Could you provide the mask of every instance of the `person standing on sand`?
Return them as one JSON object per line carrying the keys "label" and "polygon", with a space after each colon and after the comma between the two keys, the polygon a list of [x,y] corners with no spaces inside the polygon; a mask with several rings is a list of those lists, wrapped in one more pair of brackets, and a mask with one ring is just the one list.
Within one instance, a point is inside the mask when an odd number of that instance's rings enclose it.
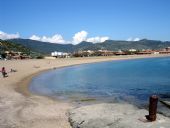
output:
{"label": "person standing on sand", "polygon": [[6,72],[5,67],[2,67],[2,71],[1,69],[2,75],[3,77],[7,77],[7,73]]}

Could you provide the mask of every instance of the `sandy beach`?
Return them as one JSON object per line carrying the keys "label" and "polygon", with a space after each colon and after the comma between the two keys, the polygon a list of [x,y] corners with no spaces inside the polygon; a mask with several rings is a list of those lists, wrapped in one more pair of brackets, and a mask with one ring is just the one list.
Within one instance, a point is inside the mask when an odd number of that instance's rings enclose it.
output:
{"label": "sandy beach", "polygon": [[[16,60],[0,61],[0,67],[5,67],[8,73],[8,77],[4,78],[0,74],[0,128],[71,128],[70,124],[68,120],[68,110],[75,108],[72,104],[61,101],[54,100],[47,97],[35,95],[31,94],[28,89],[28,85],[32,77],[44,71],[56,68],[80,64],[99,62],[106,61],[125,59],[145,58],[149,57],[153,57],[170,56],[170,55],[142,55],[138,56],[127,56],[105,57],[74,58],[58,59],[52,60],[48,59],[36,60]],[[10,72],[11,69],[14,69],[18,72]]]}

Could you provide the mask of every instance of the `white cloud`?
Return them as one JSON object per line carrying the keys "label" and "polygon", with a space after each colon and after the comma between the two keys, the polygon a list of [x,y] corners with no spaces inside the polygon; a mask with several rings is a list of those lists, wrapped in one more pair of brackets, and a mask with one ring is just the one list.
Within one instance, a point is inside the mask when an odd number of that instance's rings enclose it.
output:
{"label": "white cloud", "polygon": [[100,36],[95,37],[87,38],[88,34],[89,33],[85,31],[81,31],[77,33],[73,36],[73,41],[72,42],[73,44],[77,44],[83,41],[85,41],[95,43],[100,43],[105,41],[109,39],[110,38],[105,36],[103,37],[98,37]]}
{"label": "white cloud", "polygon": [[28,39],[35,40],[36,40],[40,41],[41,39],[39,36],[33,35]]}
{"label": "white cloud", "polygon": [[139,41],[141,39],[139,38],[135,38],[134,41]]}
{"label": "white cloud", "polygon": [[100,43],[105,41],[109,39],[109,37],[105,36],[100,36],[102,37],[96,36],[98,37],[93,37],[87,38],[88,34],[89,33],[83,30],[82,31],[75,33],[75,34],[72,38],[73,40],[72,41],[68,41],[64,40],[64,39],[61,35],[57,34],[55,34],[55,35],[51,37],[43,36],[41,37],[36,35],[32,35],[29,39],[34,40],[36,40],[44,42],[55,43],[66,44],[70,43],[75,45],[83,41],[85,41],[95,43]]}
{"label": "white cloud", "polygon": [[40,37],[40,36],[33,35],[28,39],[35,40],[44,42],[57,43],[65,44],[66,42],[61,35],[57,34],[53,35],[55,36],[50,37],[44,36]]}
{"label": "white cloud", "polygon": [[109,39],[109,37],[91,37],[93,38],[88,38],[86,41],[88,42],[99,43],[103,42]]}
{"label": "white cloud", "polygon": [[126,40],[129,41],[139,41],[141,39],[139,38],[134,38],[130,37]]}
{"label": "white cloud", "polygon": [[130,37],[125,41],[132,41],[133,39],[134,38]]}
{"label": "white cloud", "polygon": [[81,31],[77,33],[73,36],[73,42],[71,43],[76,44],[77,44],[83,41],[87,41],[86,40],[88,34],[89,33],[85,31]]}
{"label": "white cloud", "polygon": [[20,37],[19,33],[13,34],[8,34],[4,32],[0,31],[0,39],[4,40],[8,39],[12,39],[19,38]]}

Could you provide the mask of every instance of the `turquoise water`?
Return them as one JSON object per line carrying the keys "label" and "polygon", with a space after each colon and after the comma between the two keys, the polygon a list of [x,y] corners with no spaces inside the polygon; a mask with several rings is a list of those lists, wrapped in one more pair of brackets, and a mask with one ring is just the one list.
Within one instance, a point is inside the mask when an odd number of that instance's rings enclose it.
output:
{"label": "turquoise water", "polygon": [[57,69],[46,72],[34,78],[33,79],[30,85],[30,89],[33,93],[66,99],[70,99],[75,98],[79,99],[84,98],[94,98],[100,100],[104,100],[112,102],[113,101],[124,101],[136,104],[138,105],[141,104],[145,105],[148,101],[148,96],[155,94],[163,98],[170,99],[170,57],[165,58],[149,58],[145,59],[125,60],[114,61],[97,63],[89,64],[79,65]]}

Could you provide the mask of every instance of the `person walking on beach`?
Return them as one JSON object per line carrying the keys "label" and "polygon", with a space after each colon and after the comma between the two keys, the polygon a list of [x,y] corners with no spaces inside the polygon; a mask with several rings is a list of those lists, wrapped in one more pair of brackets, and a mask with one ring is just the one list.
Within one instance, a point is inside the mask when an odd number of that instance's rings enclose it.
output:
{"label": "person walking on beach", "polygon": [[7,73],[6,72],[5,67],[2,67],[2,71],[1,69],[2,75],[3,77],[7,77]]}

